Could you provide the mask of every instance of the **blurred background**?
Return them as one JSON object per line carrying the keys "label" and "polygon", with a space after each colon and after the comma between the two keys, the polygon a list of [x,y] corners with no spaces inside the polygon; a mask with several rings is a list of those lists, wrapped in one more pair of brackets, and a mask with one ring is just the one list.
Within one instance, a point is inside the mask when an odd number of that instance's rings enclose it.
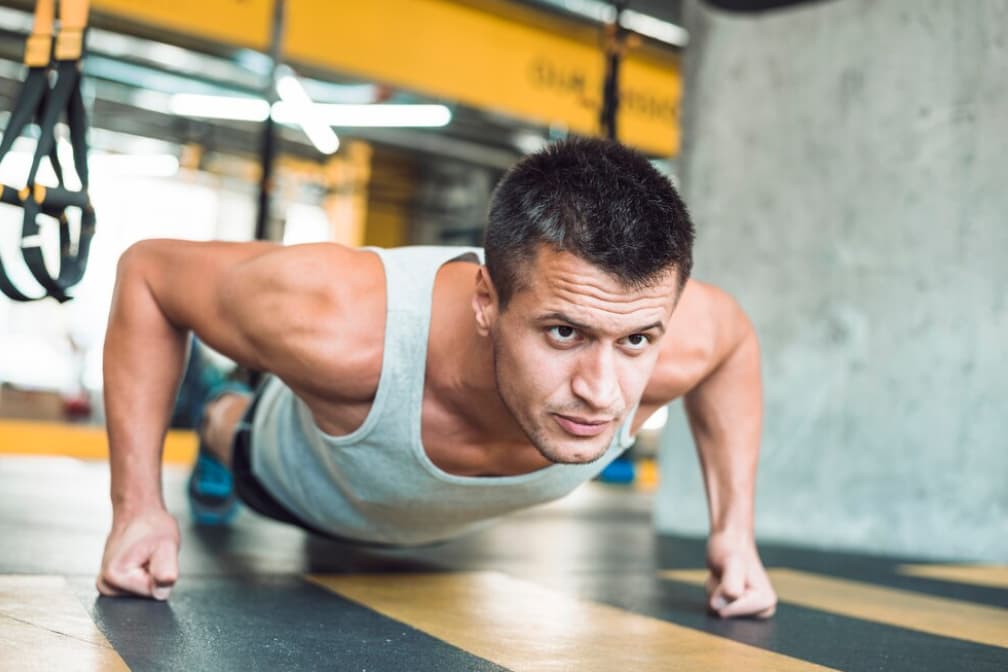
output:
{"label": "blurred background", "polygon": [[[696,277],[729,290],[749,312],[763,341],[766,410],[756,529],[760,538],[810,546],[970,560],[1008,560],[1008,269],[1008,1],[738,0],[639,0],[620,4],[591,0],[384,0],[367,4],[315,0],[93,0],[82,68],[83,96],[90,123],[90,194],[98,222],[87,270],[69,302],[0,300],[0,418],[101,425],[101,348],[118,255],[133,242],[147,237],[339,242],[351,245],[480,244],[489,194],[503,171],[522,156],[568,134],[609,135],[641,150],[680,187],[698,226]],[[691,439],[677,403],[643,431],[627,477],[655,490],[655,524],[660,531],[706,534],[705,504]],[[5,128],[26,72],[22,57],[35,3],[0,0],[0,125]],[[44,293],[20,260],[21,210],[0,204],[0,258],[12,281],[33,297]],[[38,131],[30,127],[0,164],[0,183],[23,187]],[[60,242],[52,225],[42,226],[47,262],[57,263]],[[57,152],[70,166],[67,130],[57,126]]]}

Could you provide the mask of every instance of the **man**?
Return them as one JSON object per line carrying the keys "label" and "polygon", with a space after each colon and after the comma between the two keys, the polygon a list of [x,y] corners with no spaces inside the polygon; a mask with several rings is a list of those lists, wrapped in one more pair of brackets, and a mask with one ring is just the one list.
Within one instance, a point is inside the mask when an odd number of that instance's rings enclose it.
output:
{"label": "man", "polygon": [[325,534],[375,544],[416,545],[452,537],[509,511],[557,498],[590,479],[626,448],[647,416],[673,399],[684,397],[702,464],[710,508],[708,607],[722,617],[772,615],[777,600],[754,546],[753,501],[762,409],[758,343],[750,322],[729,295],[689,278],[694,227],[675,189],[643,157],[613,142],[581,139],[561,142],[523,160],[504,177],[491,199],[483,265],[476,262],[480,251],[457,248],[350,249],[333,243],[285,247],[267,243],[203,243],[151,239],[129,248],[120,261],[105,348],[105,398],[111,455],[113,518],[97,586],[106,595],[134,594],[166,599],[178,576],[179,528],[164,507],[160,489],[160,450],[184,359],[188,331],[243,366],[271,374],[255,396],[221,394],[206,408],[201,454],[189,489],[196,515],[223,522],[232,512],[233,490],[255,511]]}

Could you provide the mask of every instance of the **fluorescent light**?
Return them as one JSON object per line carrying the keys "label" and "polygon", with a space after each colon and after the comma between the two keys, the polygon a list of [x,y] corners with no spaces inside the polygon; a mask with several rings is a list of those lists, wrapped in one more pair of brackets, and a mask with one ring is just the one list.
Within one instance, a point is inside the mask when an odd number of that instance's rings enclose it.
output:
{"label": "fluorescent light", "polygon": [[[452,112],[447,106],[436,104],[325,104],[311,103],[311,116],[324,126],[351,127],[444,127],[452,121]],[[169,107],[172,112],[181,116],[223,119],[242,121],[264,121],[269,108],[265,100],[251,97],[219,96],[180,93],[171,96]],[[272,108],[272,117],[279,123],[290,125],[301,125],[305,108],[303,103],[292,103],[290,95],[296,96],[288,80],[281,78],[278,82],[278,90],[282,84],[289,98],[276,102]],[[138,105],[154,109],[160,100],[137,101]]]}
{"label": "fluorescent light", "polygon": [[642,13],[627,9],[623,11],[620,22],[623,27],[638,33],[669,44],[681,47],[687,46],[689,39],[689,33],[683,28],[675,24]]}
{"label": "fluorescent light", "polygon": [[315,147],[324,154],[332,154],[339,148],[339,140],[330,126],[317,109],[317,107],[291,70],[284,68],[277,80],[276,87],[281,100],[289,107],[294,119],[301,127]]}
{"label": "fluorescent light", "polygon": [[[653,16],[627,9],[622,12],[620,23],[626,29],[678,47],[685,47],[689,39],[689,33],[680,26]],[[612,23],[616,16],[617,10],[608,2],[601,0],[542,0],[543,4],[551,5],[600,23]]]}
{"label": "fluorescent light", "polygon": [[[443,105],[427,104],[316,104],[315,109],[328,125],[340,127],[442,127],[450,123],[452,116],[450,109]],[[294,115],[284,101],[274,105],[273,113],[276,120],[281,123],[293,123]]]}
{"label": "fluorescent light", "polygon": [[33,15],[30,13],[12,9],[4,8],[0,8],[0,25],[3,25],[7,31],[19,33],[30,33],[33,26]]}
{"label": "fluorescent light", "polygon": [[270,110],[269,105],[266,100],[259,98],[231,96],[220,96],[180,93],[171,97],[170,108],[172,113],[181,116],[260,122],[265,121]]}
{"label": "fluorescent light", "polygon": [[547,4],[558,5],[571,12],[600,22],[607,23],[612,22],[616,14],[616,9],[610,3],[599,0],[547,0]]}

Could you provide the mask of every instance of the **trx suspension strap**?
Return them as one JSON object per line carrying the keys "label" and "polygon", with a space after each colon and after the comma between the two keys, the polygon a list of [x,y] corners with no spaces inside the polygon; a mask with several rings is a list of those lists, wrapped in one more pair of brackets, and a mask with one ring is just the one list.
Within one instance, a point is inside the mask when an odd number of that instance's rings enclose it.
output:
{"label": "trx suspension strap", "polygon": [[[37,0],[32,34],[27,40],[24,60],[28,72],[0,144],[0,161],[5,156],[26,125],[33,120],[39,125],[40,133],[28,175],[23,188],[1,185],[0,201],[23,209],[21,252],[27,268],[46,292],[40,296],[25,295],[10,279],[0,259],[0,292],[17,301],[32,301],[49,296],[62,303],[70,299],[67,290],[78,283],[84,274],[95,227],[95,215],[88,196],[87,144],[86,139],[87,122],[81,91],[81,57],[89,4],[88,0],[60,0],[60,29],[53,47],[54,0]],[[74,167],[81,184],[79,192],[65,187],[62,168],[57,157],[55,137],[56,123],[64,113],[69,128]],[[60,258],[59,271],[55,276],[47,270],[42,251],[39,214],[54,218],[59,224]],[[42,158],[48,156],[59,184],[53,188],[35,183]],[[80,226],[75,245],[67,213],[68,207],[80,210]],[[50,72],[54,73],[54,83],[50,86]]]}
{"label": "trx suspension strap", "polygon": [[605,47],[606,67],[603,85],[603,101],[599,116],[600,130],[604,137],[611,140],[618,140],[618,131],[617,122],[620,103],[620,92],[619,77],[622,59],[629,46],[635,46],[635,42],[621,23],[622,15],[628,4],[628,0],[619,0],[612,3],[615,10],[613,22],[605,27]]}

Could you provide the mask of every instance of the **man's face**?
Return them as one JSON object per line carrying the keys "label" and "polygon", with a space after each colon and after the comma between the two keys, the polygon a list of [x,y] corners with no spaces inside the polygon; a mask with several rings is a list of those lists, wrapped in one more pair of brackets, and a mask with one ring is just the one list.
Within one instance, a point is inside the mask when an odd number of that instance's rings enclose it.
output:
{"label": "man's face", "polygon": [[630,289],[605,272],[572,254],[542,246],[525,276],[526,286],[514,293],[505,311],[500,313],[495,292],[477,293],[476,305],[478,321],[492,341],[497,389],[504,403],[539,452],[554,463],[590,463],[603,455],[629,411],[638,403],[657,361],[660,342],[677,300],[677,279],[671,271],[650,287]]}

